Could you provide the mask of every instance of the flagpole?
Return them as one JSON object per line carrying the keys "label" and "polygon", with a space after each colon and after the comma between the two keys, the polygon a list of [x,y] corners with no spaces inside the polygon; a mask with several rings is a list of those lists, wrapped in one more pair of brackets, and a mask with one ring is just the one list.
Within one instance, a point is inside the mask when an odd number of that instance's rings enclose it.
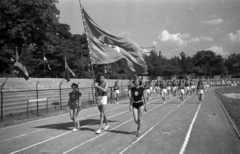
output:
{"label": "flagpole", "polygon": [[[96,83],[95,79],[95,75],[92,62],[90,52],[89,50],[90,63],[92,71],[92,75],[94,84],[93,86],[95,90],[95,81]],[[86,35],[87,41],[88,42],[87,34],[85,24],[84,26],[84,21],[85,19],[83,15],[82,9],[81,0],[79,0],[81,14],[82,14],[83,25],[85,34]],[[92,94],[94,99],[94,92]],[[98,97],[97,94],[96,92],[96,97]],[[89,49],[89,46],[88,47]],[[94,103],[94,100],[93,101]]]}
{"label": "flagpole", "polygon": [[46,79],[46,75],[45,64],[45,59],[44,61],[44,76]]}

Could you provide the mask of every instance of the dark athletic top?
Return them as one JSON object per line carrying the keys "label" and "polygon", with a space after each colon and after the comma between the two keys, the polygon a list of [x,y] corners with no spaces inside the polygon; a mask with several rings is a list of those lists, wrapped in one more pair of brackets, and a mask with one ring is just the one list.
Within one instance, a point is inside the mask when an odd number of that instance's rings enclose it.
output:
{"label": "dark athletic top", "polygon": [[118,85],[114,85],[114,90],[119,90],[119,86]]}
{"label": "dark athletic top", "polygon": [[202,84],[198,84],[197,86],[197,90],[203,90],[204,89],[204,85]]}
{"label": "dark athletic top", "polygon": [[167,87],[167,83],[166,82],[162,82],[160,85],[161,88],[164,89]]}
{"label": "dark athletic top", "polygon": [[131,89],[131,94],[133,95],[130,95],[134,98],[133,99],[134,102],[144,100],[142,98],[144,94],[144,89],[145,88],[141,87],[138,88],[135,87]]}
{"label": "dark athletic top", "polygon": [[[107,96],[107,92],[105,92],[97,88],[98,97],[99,96]],[[107,82],[105,80],[104,82],[99,84],[99,86],[103,88],[104,89],[105,89]]]}
{"label": "dark athletic top", "polygon": [[81,97],[82,93],[78,91],[73,92],[73,91],[69,93],[69,105],[76,105],[76,101],[79,101],[79,97]]}
{"label": "dark athletic top", "polygon": [[184,83],[181,82],[180,81],[178,85],[179,89],[184,89]]}

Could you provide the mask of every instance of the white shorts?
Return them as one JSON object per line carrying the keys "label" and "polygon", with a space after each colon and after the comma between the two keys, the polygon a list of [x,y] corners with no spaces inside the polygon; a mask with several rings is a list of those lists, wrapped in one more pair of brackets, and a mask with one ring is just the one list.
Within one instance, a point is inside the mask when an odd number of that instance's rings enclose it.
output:
{"label": "white shorts", "polygon": [[154,90],[152,89],[154,88],[150,87],[150,91]]}
{"label": "white shorts", "polygon": [[194,89],[195,87],[196,86],[191,86],[191,89]]}
{"label": "white shorts", "polygon": [[107,96],[98,96],[98,104],[99,106],[103,105],[107,105]]}
{"label": "white shorts", "polygon": [[185,90],[184,89],[180,89],[180,93],[184,94],[185,92]]}
{"label": "white shorts", "polygon": [[151,90],[150,92],[150,89],[147,89],[145,90],[147,94],[150,94]]}
{"label": "white shorts", "polygon": [[114,93],[115,94],[119,94],[121,92],[119,90],[115,90]]}
{"label": "white shorts", "polygon": [[176,91],[177,87],[173,87],[173,91]]}
{"label": "white shorts", "polygon": [[204,94],[204,92],[201,88],[201,90],[198,90],[198,94]]}
{"label": "white shorts", "polygon": [[171,90],[171,87],[167,87],[167,90]]}
{"label": "white shorts", "polygon": [[185,87],[187,91],[188,90],[189,92],[190,88],[191,87]]}
{"label": "white shorts", "polygon": [[161,92],[166,94],[167,92],[167,90],[166,89],[162,89]]}

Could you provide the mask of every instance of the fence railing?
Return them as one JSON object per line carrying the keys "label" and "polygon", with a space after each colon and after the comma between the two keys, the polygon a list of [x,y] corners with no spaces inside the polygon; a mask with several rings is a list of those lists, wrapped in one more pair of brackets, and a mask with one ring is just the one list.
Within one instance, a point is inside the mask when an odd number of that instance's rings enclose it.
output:
{"label": "fence railing", "polygon": [[[1,108],[1,120],[2,122],[5,115],[12,114],[23,113],[27,111],[28,103],[29,100],[35,99],[37,100],[43,98],[48,98],[49,106],[50,104],[49,108],[53,106],[56,110],[56,106],[59,107],[59,110],[63,110],[63,106],[66,106],[69,98],[69,93],[73,90],[70,88],[62,88],[62,83],[60,83],[58,88],[56,89],[39,89],[38,86],[38,82],[37,81],[35,89],[31,90],[7,91],[3,91],[3,87],[4,85],[1,86],[1,92],[0,90],[1,98],[1,104],[0,102]],[[95,94],[95,88],[93,87],[83,87],[85,88],[80,88],[78,89],[82,94],[81,98],[82,102],[86,102],[90,104],[92,104],[96,103]],[[39,101],[37,101],[33,103],[35,104],[29,104],[29,108],[31,106],[35,108],[34,110],[36,110],[37,114],[40,109],[45,109],[46,105],[43,106]],[[127,96],[127,85],[124,85],[120,84],[119,86],[120,88],[120,92],[119,97],[123,97]],[[108,90],[108,98],[110,99],[114,98],[113,89],[113,87],[109,87]]]}

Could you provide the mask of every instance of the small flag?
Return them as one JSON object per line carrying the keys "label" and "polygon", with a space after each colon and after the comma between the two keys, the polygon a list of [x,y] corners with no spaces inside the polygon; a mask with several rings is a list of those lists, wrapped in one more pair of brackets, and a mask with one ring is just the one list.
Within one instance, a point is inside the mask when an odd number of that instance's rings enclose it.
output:
{"label": "small flag", "polygon": [[69,71],[75,78],[75,75],[71,69],[69,67],[66,59],[66,55],[65,58],[65,68],[64,79],[66,79],[68,83],[70,80],[70,76]]}
{"label": "small flag", "polygon": [[14,73],[17,75],[15,76],[22,77],[26,80],[30,79],[29,78],[28,72],[27,71],[25,67],[22,63],[21,60],[21,58],[19,58],[18,52],[16,49],[16,61],[13,68],[14,69]]}
{"label": "small flag", "polygon": [[[46,62],[48,66],[48,69],[51,70],[50,66],[46,57],[45,56],[44,54],[44,62]],[[45,64],[44,63],[44,65],[45,65]]]}

